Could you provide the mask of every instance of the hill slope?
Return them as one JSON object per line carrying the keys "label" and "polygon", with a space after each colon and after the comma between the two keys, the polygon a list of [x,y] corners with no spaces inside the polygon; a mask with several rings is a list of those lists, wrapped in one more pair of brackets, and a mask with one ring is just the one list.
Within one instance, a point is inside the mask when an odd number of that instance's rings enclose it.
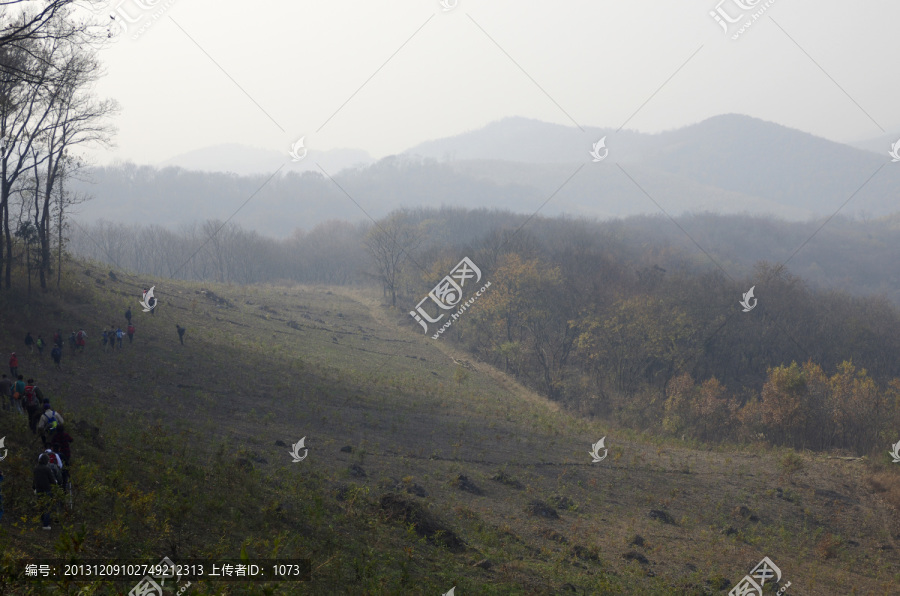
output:
{"label": "hill slope", "polygon": [[[765,555],[780,566],[792,594],[890,593],[898,584],[897,473],[881,462],[848,461],[760,448],[708,448],[656,439],[563,412],[504,376],[396,323],[407,314],[387,309],[366,293],[322,287],[219,287],[132,277],[80,265],[64,287],[64,298],[31,303],[3,295],[0,344],[14,350],[27,328],[48,338],[54,328],[84,327],[92,338],[85,354],[66,354],[60,373],[30,354],[23,357],[22,370],[36,377],[75,431],[75,506],[51,532],[41,532],[29,518],[29,462],[38,448],[19,420],[0,412],[0,436],[6,436],[11,458],[4,462],[6,514],[0,526],[3,564],[21,556],[52,556],[53,550],[95,558],[238,557],[243,545],[251,557],[309,557],[313,571],[312,582],[270,587],[278,594],[441,594],[456,586],[456,594],[672,594],[708,594],[725,592]],[[116,352],[102,352],[97,337],[102,326],[121,320],[125,306],[133,306],[138,332],[134,343]],[[140,287],[155,283],[160,305],[154,316],[139,311]],[[263,593],[261,585],[197,585],[198,593]],[[609,457],[591,464],[589,446],[605,435]],[[289,446],[304,437],[309,453],[304,461],[292,464]],[[178,345],[175,322],[188,327],[184,346]],[[95,594],[115,593],[111,586],[97,583]]]}

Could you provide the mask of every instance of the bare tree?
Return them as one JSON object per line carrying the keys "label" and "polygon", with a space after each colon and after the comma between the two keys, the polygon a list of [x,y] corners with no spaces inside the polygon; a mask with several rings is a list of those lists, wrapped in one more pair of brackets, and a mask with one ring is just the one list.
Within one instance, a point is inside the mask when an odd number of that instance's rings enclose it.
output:
{"label": "bare tree", "polygon": [[397,213],[371,227],[364,241],[364,245],[375,261],[377,270],[376,277],[382,282],[384,294],[390,293],[392,306],[396,306],[396,297],[399,279],[405,262],[409,257],[409,253],[417,248],[422,240],[422,234],[418,227],[413,227],[404,213]]}
{"label": "bare tree", "polygon": [[[74,15],[75,2],[71,0],[53,0],[41,2],[6,1],[0,1],[0,21],[6,25],[0,34],[0,173],[0,215],[6,240],[5,247],[0,236],[0,267],[4,264],[4,247],[6,252],[4,277],[7,289],[11,286],[12,246],[9,212],[9,199],[26,172],[33,171],[38,180],[37,167],[46,163],[45,194],[42,213],[36,213],[35,226],[41,246],[40,263],[42,287],[46,287],[46,274],[50,261],[50,196],[58,175],[58,164],[70,144],[96,139],[84,122],[95,123],[94,105],[87,103],[82,90],[97,78],[99,71],[92,42],[101,40],[92,21]],[[101,117],[110,106],[101,103]],[[89,6],[94,3],[87,1],[79,4]],[[42,7],[35,13],[35,4]]]}
{"label": "bare tree", "polygon": [[[87,143],[108,146],[115,129],[106,120],[119,108],[114,100],[97,101],[88,90],[101,74],[100,66],[92,49],[68,44],[59,57],[58,75],[51,80],[48,107],[50,115],[45,127],[41,132],[43,156],[46,172],[40,208],[40,216],[35,218],[41,253],[40,281],[42,289],[46,289],[46,279],[49,274],[51,243],[50,215],[53,190],[63,172],[61,166],[72,147]],[[70,164],[81,166],[80,162],[70,160]]]}
{"label": "bare tree", "polygon": [[[40,129],[47,112],[40,114],[40,101],[44,94],[44,85],[51,76],[49,62],[36,57],[42,54],[41,48],[35,47],[27,50],[21,47],[7,48],[0,46],[0,65],[16,65],[12,71],[0,68],[0,155],[0,215],[3,221],[3,232],[6,237],[6,263],[5,280],[8,288],[11,284],[12,248],[9,213],[10,197],[20,177],[35,166],[33,147],[37,140],[36,131]],[[19,76],[18,70],[29,70],[36,80],[28,81]],[[0,242],[0,265],[3,265],[3,246]]]}

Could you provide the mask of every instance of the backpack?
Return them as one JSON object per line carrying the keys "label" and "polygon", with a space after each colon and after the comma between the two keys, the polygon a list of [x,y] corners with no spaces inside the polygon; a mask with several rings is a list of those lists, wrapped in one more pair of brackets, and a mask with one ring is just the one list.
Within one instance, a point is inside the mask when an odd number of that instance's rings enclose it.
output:
{"label": "backpack", "polygon": [[24,395],[25,403],[27,407],[35,407],[38,405],[36,393],[36,386],[26,386],[24,391]]}
{"label": "backpack", "polygon": [[63,463],[59,454],[51,449],[47,449],[39,455],[38,460],[39,460],[41,455],[48,455],[48,465],[57,467],[58,470]]}
{"label": "backpack", "polygon": [[51,356],[55,359],[59,359],[61,356],[61,352],[60,348],[56,345],[51,352]]}
{"label": "backpack", "polygon": [[39,349],[42,349],[44,346],[44,341],[40,338],[39,337],[36,341],[36,344]]}
{"label": "backpack", "polygon": [[46,432],[55,432],[58,425],[58,421],[56,417],[56,413],[55,410],[49,409],[44,412],[43,416],[47,418],[45,423],[44,428]]}
{"label": "backpack", "polygon": [[[20,399],[24,390],[24,383],[21,381],[17,381],[13,384],[12,391],[12,395],[13,399]],[[20,383],[22,384],[20,387]]]}
{"label": "backpack", "polygon": [[127,329],[127,333],[130,335],[134,335],[135,333],[135,328],[133,325],[129,325]]}

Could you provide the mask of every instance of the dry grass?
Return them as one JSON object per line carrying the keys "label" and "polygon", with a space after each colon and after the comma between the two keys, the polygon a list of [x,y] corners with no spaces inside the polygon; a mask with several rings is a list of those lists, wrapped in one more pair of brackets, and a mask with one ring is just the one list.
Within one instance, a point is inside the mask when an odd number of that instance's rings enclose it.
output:
{"label": "dry grass", "polygon": [[[727,445],[708,450],[577,417],[442,341],[426,339],[412,327],[397,325],[405,313],[382,306],[375,296],[345,289],[271,285],[246,288],[156,280],[161,307],[155,317],[139,313],[137,342],[120,352],[100,354],[98,342],[85,355],[66,355],[62,374],[31,361],[62,410],[102,425],[115,449],[148,450],[149,479],[135,479],[136,486],[157,491],[180,464],[211,471],[216,461],[236,472],[217,494],[184,480],[207,515],[177,539],[194,552],[220,551],[234,557],[243,542],[270,547],[279,527],[293,528],[292,546],[310,556],[319,578],[298,593],[328,593],[328,585],[345,594],[443,593],[456,584],[458,594],[549,594],[564,591],[567,584],[591,594],[699,594],[728,589],[765,555],[773,559],[792,583],[790,594],[882,594],[884,585],[897,581],[900,551],[890,548],[900,536],[896,523],[900,494],[900,466],[874,472],[862,483],[866,463]],[[71,279],[65,300],[46,299],[34,307],[25,324],[51,332],[56,325],[96,328],[116,319],[150,281],[119,273],[115,282],[94,268]],[[380,514],[379,500],[390,491],[414,502],[467,543],[466,552],[454,555]],[[138,538],[124,529],[119,537],[108,527],[109,547],[92,533],[86,545],[104,555],[113,547],[137,548]],[[130,445],[128,435],[115,432],[124,419],[166,439],[158,445]],[[559,520],[530,516],[525,510],[531,501],[559,502]],[[95,459],[103,486],[115,486],[107,474],[110,454],[87,449],[76,453]],[[16,552],[51,547],[31,532],[10,542]],[[291,464],[287,446],[305,436],[310,456],[302,464]],[[154,534],[140,544],[141,552],[165,553],[167,536]],[[587,450],[603,435],[611,457],[593,465]],[[461,489],[452,481],[462,475],[484,491],[480,496]],[[19,321],[2,320],[7,342],[17,341]],[[184,348],[178,344],[175,322],[188,327]],[[650,517],[650,510],[664,510],[674,524]],[[458,374],[463,359],[475,366]],[[406,491],[423,488],[427,497]],[[217,530],[227,520],[227,536]],[[486,558],[492,566],[472,566]]]}

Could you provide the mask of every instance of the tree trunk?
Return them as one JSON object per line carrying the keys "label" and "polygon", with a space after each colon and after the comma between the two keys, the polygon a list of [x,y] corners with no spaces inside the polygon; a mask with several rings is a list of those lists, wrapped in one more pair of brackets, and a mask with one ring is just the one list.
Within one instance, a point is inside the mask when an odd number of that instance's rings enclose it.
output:
{"label": "tree trunk", "polygon": [[[6,220],[8,216],[8,203],[6,193],[1,181],[0,184],[0,272],[1,274],[4,261],[3,224]],[[0,276],[0,288],[3,288],[2,276]]]}
{"label": "tree trunk", "polygon": [[3,220],[4,232],[6,236],[6,249],[7,253],[6,257],[5,278],[6,288],[11,289],[12,246],[12,242],[9,225],[9,187],[4,184],[2,201],[3,205]]}
{"label": "tree trunk", "polygon": [[58,169],[59,159],[54,162],[52,155],[48,159],[47,178],[45,186],[39,221],[36,222],[38,235],[40,246],[40,255],[39,272],[41,289],[47,291],[47,276],[50,271],[51,256],[50,237],[50,205],[53,186],[56,179],[56,170]]}
{"label": "tree trunk", "polygon": [[63,179],[60,179],[59,188],[58,228],[58,238],[57,257],[58,261],[57,272],[57,280],[56,284],[58,293],[60,293],[61,279],[63,239],[64,211],[65,198],[63,190]]}

